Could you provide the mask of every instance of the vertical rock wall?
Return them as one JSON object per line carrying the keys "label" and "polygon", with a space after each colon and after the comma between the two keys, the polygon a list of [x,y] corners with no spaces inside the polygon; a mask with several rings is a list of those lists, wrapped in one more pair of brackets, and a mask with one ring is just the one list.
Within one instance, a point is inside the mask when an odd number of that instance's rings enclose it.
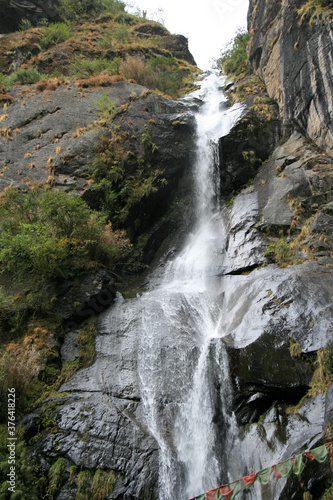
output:
{"label": "vertical rock wall", "polygon": [[250,0],[248,16],[248,26],[251,36],[249,58],[252,69],[265,82],[269,95],[278,102],[283,118],[294,121],[319,147],[333,150],[333,61],[332,57],[333,49],[333,35],[332,24],[327,15],[310,26],[309,19],[304,19],[302,25],[297,10],[305,3],[301,0]]}

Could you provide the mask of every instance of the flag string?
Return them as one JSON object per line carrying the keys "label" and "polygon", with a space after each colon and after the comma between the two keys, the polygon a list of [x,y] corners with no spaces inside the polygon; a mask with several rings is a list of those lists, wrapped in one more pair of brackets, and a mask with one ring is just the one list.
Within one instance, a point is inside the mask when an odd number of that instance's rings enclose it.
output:
{"label": "flag string", "polygon": [[316,461],[320,463],[324,463],[328,457],[333,457],[333,440],[318,447],[300,453],[295,456],[254,473],[250,474],[230,483],[218,487],[189,500],[233,500],[243,488],[247,489],[253,485],[256,481],[263,485],[268,484],[273,472],[275,478],[288,478],[292,473],[298,475],[302,473],[306,465],[305,460]]}

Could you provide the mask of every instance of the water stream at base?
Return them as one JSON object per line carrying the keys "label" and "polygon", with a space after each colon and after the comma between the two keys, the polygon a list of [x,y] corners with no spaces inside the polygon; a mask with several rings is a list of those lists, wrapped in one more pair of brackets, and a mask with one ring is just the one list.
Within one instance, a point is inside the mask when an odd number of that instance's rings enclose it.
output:
{"label": "water stream at base", "polygon": [[227,109],[221,89],[222,80],[212,72],[203,80],[199,89],[192,97],[199,96],[204,102],[197,116],[197,159],[194,170],[195,186],[196,226],[188,237],[183,249],[176,258],[165,265],[162,275],[151,280],[151,288],[140,297],[129,301],[119,299],[108,315],[108,321],[112,328],[125,328],[137,338],[137,357],[138,375],[147,426],[159,445],[159,500],[186,499],[200,494],[228,480],[225,471],[226,460],[236,438],[235,419],[230,409],[231,391],[227,357],[223,342],[217,342],[223,334],[219,327],[223,312],[221,305],[222,300],[218,284],[211,277],[216,274],[217,264],[221,269],[221,227],[218,194],[219,189],[216,157],[217,147],[216,140],[227,133],[241,113],[240,107]]}

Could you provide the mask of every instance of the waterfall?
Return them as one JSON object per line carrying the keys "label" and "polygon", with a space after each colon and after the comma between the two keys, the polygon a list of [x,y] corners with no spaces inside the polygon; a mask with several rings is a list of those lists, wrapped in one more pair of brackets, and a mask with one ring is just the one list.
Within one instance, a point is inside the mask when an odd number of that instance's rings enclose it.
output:
{"label": "waterfall", "polygon": [[222,80],[212,72],[201,83],[200,88],[187,98],[200,97],[203,103],[197,115],[197,144],[196,161],[194,166],[196,223],[180,254],[165,265],[162,275],[158,280],[152,276],[150,289],[135,299],[125,301],[120,298],[108,314],[107,322],[116,330],[125,329],[131,331],[136,339],[137,372],[144,409],[145,423],[159,446],[159,500],[185,500],[217,486],[228,479],[225,464],[236,434],[234,417],[230,409],[231,393],[227,355],[223,343],[219,339],[224,336],[220,326],[223,318],[222,297],[218,280],[213,277],[223,261],[222,248],[223,231],[218,200],[217,139],[227,133],[242,111],[240,105],[228,109],[225,98],[221,90]]}

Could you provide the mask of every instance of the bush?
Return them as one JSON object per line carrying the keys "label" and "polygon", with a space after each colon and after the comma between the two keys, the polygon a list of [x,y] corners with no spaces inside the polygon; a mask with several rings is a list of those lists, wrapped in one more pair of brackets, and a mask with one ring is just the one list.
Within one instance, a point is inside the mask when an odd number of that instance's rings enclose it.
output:
{"label": "bush", "polygon": [[119,72],[124,77],[129,80],[135,80],[139,84],[153,89],[158,87],[159,79],[157,73],[144,61],[140,57],[136,56],[127,56],[125,60],[120,63]]}
{"label": "bush", "polygon": [[117,16],[122,13],[125,12],[126,3],[118,0],[102,0],[102,3],[105,10],[109,13],[115,16]]}
{"label": "bush", "polygon": [[31,28],[32,26],[32,24],[30,20],[25,18],[20,21],[19,28],[20,31],[25,31]]}
{"label": "bush", "polygon": [[102,73],[108,73],[112,75],[115,75],[119,73],[119,67],[121,59],[119,56],[110,61],[105,59],[97,58],[92,60],[84,59],[78,59],[72,64],[71,69],[76,76],[80,78]]}
{"label": "bush", "polygon": [[52,46],[65,41],[71,36],[71,30],[69,26],[63,22],[55,23],[51,24],[44,29],[42,38],[40,40],[40,44],[43,49],[47,49]]}
{"label": "bush", "polygon": [[105,264],[111,265],[115,263],[121,255],[129,250],[129,243],[124,234],[120,235],[113,232],[110,224],[106,225],[106,217],[101,214],[90,209],[80,197],[68,195],[55,190],[41,191],[36,188],[25,193],[12,186],[0,195],[0,214],[1,218],[0,229],[1,238],[0,245],[0,262],[2,266],[2,271],[8,271],[20,280],[27,274],[41,280],[53,279],[59,277],[71,277],[83,272],[87,272],[92,268]]}
{"label": "bush", "polygon": [[250,36],[248,32],[239,29],[236,35],[227,46],[226,49],[221,52],[221,56],[217,59],[216,63],[217,67],[225,73],[231,75],[237,76],[249,70],[248,62],[247,57],[247,48],[249,41]]}
{"label": "bush", "polygon": [[111,118],[116,111],[117,109],[116,104],[116,100],[111,102],[108,96],[104,93],[101,97],[100,99],[99,99],[94,103],[98,109],[97,114],[100,118],[102,120],[106,122],[111,119]]}
{"label": "bush", "polygon": [[45,78],[45,75],[40,74],[38,71],[34,70],[19,70],[19,71],[13,74],[8,80],[8,85],[22,84],[22,85],[35,83],[44,78]]}
{"label": "bush", "polygon": [[75,22],[81,17],[86,14],[93,16],[97,15],[101,12],[103,8],[102,4],[102,0],[60,0],[60,4],[59,13],[62,19],[66,22]]}

